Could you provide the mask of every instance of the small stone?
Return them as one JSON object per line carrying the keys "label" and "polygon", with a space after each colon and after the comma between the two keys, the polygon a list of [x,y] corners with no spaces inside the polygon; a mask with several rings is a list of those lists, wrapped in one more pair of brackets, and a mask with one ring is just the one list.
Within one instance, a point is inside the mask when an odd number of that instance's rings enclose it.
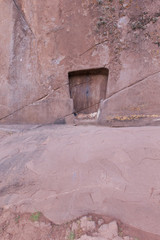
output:
{"label": "small stone", "polygon": [[98,225],[101,226],[103,223],[104,225],[104,220],[103,219],[99,219],[98,221]]}
{"label": "small stone", "polygon": [[117,235],[114,239],[113,237],[113,240],[122,240],[124,239],[118,236]]}
{"label": "small stone", "polygon": [[126,236],[122,239],[126,240],[130,240],[131,239],[127,236]]}
{"label": "small stone", "polygon": [[80,225],[82,229],[82,230],[87,231],[93,231],[94,230],[96,226],[94,221],[87,220],[89,219],[85,216],[86,217],[82,217],[80,221],[81,221],[81,225]]}
{"label": "small stone", "polygon": [[51,224],[50,223],[40,222],[39,225],[40,228],[50,228],[51,226]]}
{"label": "small stone", "polygon": [[98,237],[94,237],[86,235],[81,236],[79,239],[76,240],[106,240],[106,238]]}
{"label": "small stone", "polygon": [[112,239],[113,238],[117,236],[118,236],[118,227],[116,221],[114,221],[108,224],[104,224],[100,227],[98,231],[99,231],[101,237],[110,238]]}
{"label": "small stone", "polygon": [[78,224],[74,222],[73,221],[72,227],[72,231],[77,231],[78,227]]}

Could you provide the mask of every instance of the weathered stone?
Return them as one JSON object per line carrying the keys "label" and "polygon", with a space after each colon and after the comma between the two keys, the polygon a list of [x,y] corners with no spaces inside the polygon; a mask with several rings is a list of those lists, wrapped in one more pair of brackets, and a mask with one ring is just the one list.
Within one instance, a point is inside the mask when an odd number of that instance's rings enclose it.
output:
{"label": "weathered stone", "polygon": [[80,222],[82,223],[80,225],[81,227],[84,231],[93,231],[94,230],[96,226],[94,221],[89,220],[88,217],[84,216],[85,217],[81,218]]}
{"label": "weathered stone", "polygon": [[[83,127],[65,126],[29,126],[5,126],[0,129],[0,193],[0,208],[5,208],[16,207],[17,211],[24,212],[32,212],[41,211],[48,218],[58,225],[90,213],[95,213],[110,216],[121,220],[121,221],[141,230],[155,234],[160,234],[159,224],[160,220],[160,215],[157,210],[159,205],[159,185],[160,179],[159,170],[159,160],[160,156],[159,145],[159,137],[160,131],[159,127],[127,128],[118,129],[90,126]],[[152,238],[157,240],[156,235]]]}
{"label": "weathered stone", "polygon": [[114,221],[108,224],[105,224],[100,227],[98,231],[99,231],[101,237],[104,237],[110,239],[114,239],[118,234],[118,227],[116,222]]}
{"label": "weathered stone", "polygon": [[85,235],[81,236],[78,240],[106,240],[106,238],[99,237],[95,237]]}
{"label": "weathered stone", "polygon": [[[101,108],[99,116],[99,122],[103,124],[107,123],[113,126],[136,126],[148,124],[156,124],[156,122],[159,122],[160,116],[160,109],[156,103],[155,105],[155,95],[156,97],[156,102],[160,102],[160,95],[158,95],[158,90],[160,86],[160,82],[159,80],[160,74],[159,73],[149,76],[144,79],[144,81],[141,81],[136,84],[121,91],[115,94],[108,99],[101,103]],[[121,99],[121,101],[118,100]]]}
{"label": "weathered stone", "polygon": [[117,236],[112,239],[114,240],[124,240],[124,239],[118,236]]}
{"label": "weathered stone", "polygon": [[73,222],[72,227],[72,232],[74,232],[78,230],[79,226],[80,225],[75,222]]}
{"label": "weathered stone", "polygon": [[104,222],[104,220],[103,219],[99,219],[98,222],[98,224],[99,226],[103,224]]}
{"label": "weathered stone", "polygon": [[126,236],[122,239],[126,240],[130,240],[132,239],[127,236]]}
{"label": "weathered stone", "polygon": [[[89,1],[69,0],[56,1],[49,0],[45,1],[41,0],[37,2],[33,0],[6,0],[0,2],[0,32],[1,40],[0,51],[1,55],[0,64],[0,80],[1,84],[0,93],[0,123],[53,123],[59,121],[69,123],[73,123],[73,116],[71,115],[75,108],[76,103],[67,107],[71,99],[69,84],[69,73],[81,70],[87,70],[104,69],[109,70],[109,75],[106,83],[97,85],[100,81],[98,75],[93,77],[94,80],[86,75],[81,91],[77,90],[79,94],[78,104],[89,109],[82,109],[83,112],[97,111],[101,97],[104,101],[101,107],[98,123],[114,126],[127,126],[152,124],[153,125],[160,124],[159,118],[160,114],[159,105],[159,80],[160,62],[159,47],[160,45],[158,33],[160,29],[159,18],[159,12],[160,4],[159,0],[155,0],[151,7],[150,0],[132,1],[123,2],[121,1],[97,1],[93,0]],[[48,99],[52,96],[52,100]]]}

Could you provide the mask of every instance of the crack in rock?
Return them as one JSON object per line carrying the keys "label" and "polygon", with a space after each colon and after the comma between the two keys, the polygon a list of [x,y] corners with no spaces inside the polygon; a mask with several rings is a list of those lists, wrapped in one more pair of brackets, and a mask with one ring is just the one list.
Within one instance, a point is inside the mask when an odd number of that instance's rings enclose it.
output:
{"label": "crack in rock", "polygon": [[96,47],[97,46],[102,44],[108,41],[108,39],[106,39],[100,42],[95,44],[85,51],[78,56],[81,56],[85,54],[89,51]]}
{"label": "crack in rock", "polygon": [[130,88],[146,80],[148,80],[146,79],[159,73],[160,73],[160,71],[156,71],[158,72],[155,72],[146,76],[141,79],[140,79],[133,83],[127,86],[116,92],[115,92],[112,94],[106,99],[104,100],[106,101],[113,97],[115,95],[120,93],[128,88]]}
{"label": "crack in rock", "polygon": [[22,10],[18,5],[16,1],[17,0],[12,0],[18,11],[23,20],[30,31],[34,37],[35,37],[35,36],[31,28],[31,27],[28,22],[23,11]]}

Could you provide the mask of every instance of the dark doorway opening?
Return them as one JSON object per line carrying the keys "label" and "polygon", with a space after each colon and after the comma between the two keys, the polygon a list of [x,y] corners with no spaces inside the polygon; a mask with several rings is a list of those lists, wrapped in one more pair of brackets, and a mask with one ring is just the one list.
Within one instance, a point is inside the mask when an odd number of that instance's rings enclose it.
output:
{"label": "dark doorway opening", "polygon": [[108,78],[109,71],[105,68],[100,68],[96,69],[91,69],[69,72],[69,82],[70,96],[73,100],[75,116],[77,114],[83,114],[88,115],[86,114],[96,113],[98,110],[101,99],[105,99],[106,98],[106,94]]}

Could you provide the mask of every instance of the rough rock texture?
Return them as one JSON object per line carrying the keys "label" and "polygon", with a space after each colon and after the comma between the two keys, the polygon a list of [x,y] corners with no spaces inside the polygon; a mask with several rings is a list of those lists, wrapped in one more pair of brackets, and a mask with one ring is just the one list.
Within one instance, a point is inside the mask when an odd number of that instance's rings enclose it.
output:
{"label": "rough rock texture", "polygon": [[[135,231],[133,234],[130,227],[126,228],[128,232],[126,236],[126,231],[124,227],[119,227],[123,224],[119,223],[118,222],[118,226],[116,221],[112,222],[110,220],[105,224],[101,225],[101,226],[97,224],[98,219],[101,220],[99,215],[90,215],[77,219],[75,219],[71,222],[65,223],[67,224],[57,225],[45,218],[41,212],[29,213],[22,214],[7,210],[1,210],[0,227],[0,235],[1,239],[6,240],[45,240],[43,239],[50,240],[138,240],[136,239],[143,240],[153,240],[147,235],[140,235]],[[114,237],[108,238],[104,231],[99,230],[104,226],[108,229],[108,233]],[[90,224],[94,225],[94,228],[87,230],[87,226],[92,225]],[[113,232],[113,228],[109,229],[113,223],[116,227]],[[81,223],[83,220],[83,230],[81,227]],[[76,226],[73,231],[73,225]],[[105,237],[101,237],[101,235],[105,235]]]}
{"label": "rough rock texture", "polygon": [[138,119],[149,119],[148,121],[159,118],[160,113],[159,102],[159,85],[160,57],[159,52],[160,40],[159,38],[160,4],[159,0],[124,0],[120,1],[114,0],[87,0],[83,1],[77,0],[48,0],[44,1],[24,0],[6,0],[0,2],[0,34],[1,38],[0,51],[0,81],[1,85],[0,92],[0,123],[41,123],[68,122],[72,120],[73,106],[73,102],[69,95],[68,72],[84,69],[100,68],[105,67],[110,70],[106,92],[106,99],[101,105],[101,109],[98,123],[109,124],[113,125],[113,120],[116,120],[118,125],[132,124],[133,120]]}
{"label": "rough rock texture", "polygon": [[[159,226],[160,218],[159,199],[160,177],[159,170],[160,152],[159,148],[160,138],[160,127],[127,128],[117,129],[102,127],[86,126],[48,126],[44,127],[32,126],[23,127],[19,128],[6,126],[6,130],[2,127],[0,134],[1,138],[0,145],[0,207],[7,209],[16,207],[16,210],[22,212],[35,212],[39,211],[55,223],[63,223],[89,213],[95,213],[110,216],[120,220],[125,223],[144,231],[160,235],[160,230]],[[93,228],[93,224],[86,227]]]}

